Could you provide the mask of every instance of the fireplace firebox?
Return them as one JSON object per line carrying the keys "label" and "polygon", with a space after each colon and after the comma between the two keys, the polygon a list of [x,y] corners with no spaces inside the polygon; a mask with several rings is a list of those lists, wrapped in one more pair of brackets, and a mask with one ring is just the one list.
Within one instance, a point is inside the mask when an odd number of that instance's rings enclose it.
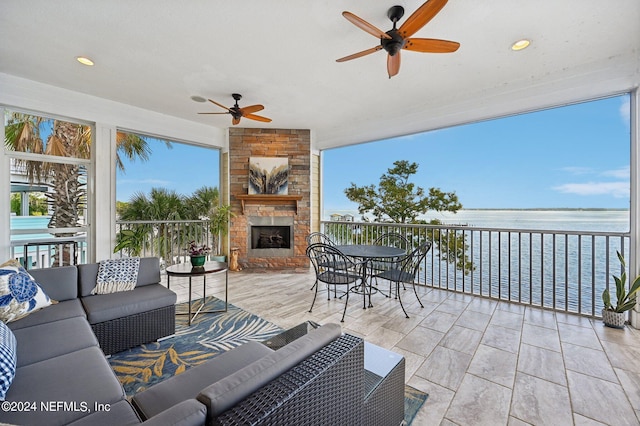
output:
{"label": "fireplace firebox", "polygon": [[290,227],[286,226],[251,226],[251,249],[266,249],[270,248],[285,249],[291,248]]}
{"label": "fireplace firebox", "polygon": [[294,253],[294,222],[292,217],[286,216],[276,216],[268,217],[254,216],[247,219],[248,230],[247,253],[248,257],[291,257]]}

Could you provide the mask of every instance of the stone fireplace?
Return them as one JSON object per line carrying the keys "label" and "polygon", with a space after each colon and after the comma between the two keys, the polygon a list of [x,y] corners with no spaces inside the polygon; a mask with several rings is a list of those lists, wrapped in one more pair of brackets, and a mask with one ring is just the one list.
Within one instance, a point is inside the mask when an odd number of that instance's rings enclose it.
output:
{"label": "stone fireplace", "polygon": [[[242,270],[257,272],[268,270],[278,270],[308,272],[309,261],[305,254],[306,246],[306,237],[310,231],[310,216],[311,178],[310,173],[311,155],[309,130],[264,129],[230,128],[229,133],[229,188],[230,200],[235,216],[231,219],[229,247],[239,249],[238,261]],[[250,157],[280,157],[287,158],[289,167],[288,194],[271,195],[267,194],[252,195],[248,193],[249,181],[249,161]]]}

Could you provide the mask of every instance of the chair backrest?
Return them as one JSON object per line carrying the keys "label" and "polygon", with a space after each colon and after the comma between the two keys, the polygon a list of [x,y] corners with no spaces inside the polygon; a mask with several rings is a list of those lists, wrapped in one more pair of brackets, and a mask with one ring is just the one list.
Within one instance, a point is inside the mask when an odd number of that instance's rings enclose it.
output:
{"label": "chair backrest", "polygon": [[308,245],[319,243],[335,246],[335,244],[327,235],[320,232],[312,232],[314,233],[310,233],[307,237],[307,241]]}
{"label": "chair backrest", "polygon": [[409,240],[404,236],[400,234],[396,233],[387,233],[381,235],[373,241],[373,245],[379,245],[400,248],[406,250],[409,246]]}
{"label": "chair backrest", "polygon": [[307,246],[306,253],[314,267],[318,280],[325,282],[337,284],[347,284],[355,281],[359,278],[359,274],[355,272],[356,264],[339,250],[332,245],[321,243],[317,243]]}
{"label": "chair backrest", "polygon": [[409,274],[415,279],[420,267],[426,256],[431,247],[431,242],[427,241],[421,243],[418,247],[408,254],[401,260],[401,268],[404,272]]}

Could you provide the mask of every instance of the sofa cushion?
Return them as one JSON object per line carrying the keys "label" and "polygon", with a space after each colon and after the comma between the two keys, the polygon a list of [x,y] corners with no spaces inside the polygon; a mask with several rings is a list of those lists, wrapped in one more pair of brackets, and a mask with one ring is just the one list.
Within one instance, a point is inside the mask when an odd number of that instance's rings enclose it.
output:
{"label": "sofa cushion", "polygon": [[10,265],[0,266],[0,320],[6,323],[17,320],[51,304],[51,300],[29,273],[22,266]]}
{"label": "sofa cushion", "polygon": [[206,424],[206,407],[198,401],[194,399],[189,399],[180,403],[179,403],[151,418],[145,421],[144,424],[148,426],[158,425],[185,426],[197,426]]}
{"label": "sofa cushion", "polygon": [[98,346],[98,342],[85,318],[77,317],[14,330],[18,345],[18,367],[24,366],[92,346]]}
{"label": "sofa cushion", "polygon": [[[39,410],[35,412],[0,412],[0,422],[19,424],[35,424],[48,425],[69,423],[87,415],[87,411],[82,409],[85,406],[92,409],[96,403],[112,405],[125,398],[123,389],[98,346],[84,349],[25,366],[17,368],[14,381],[6,396],[7,401],[35,402]],[[54,406],[58,410],[46,411],[40,410],[41,402],[48,404],[50,400],[56,404],[67,404],[67,409],[59,405]]]}
{"label": "sofa cushion", "polygon": [[263,344],[251,341],[221,354],[210,360],[189,369],[182,373],[155,385],[133,396],[132,403],[143,419],[148,419],[171,407],[185,400],[196,397],[201,390],[213,383],[265,356],[275,352]]}
{"label": "sofa cushion", "polygon": [[140,258],[136,257],[130,258],[111,259],[100,261],[97,276],[96,285],[90,294],[109,294],[124,291],[132,291],[136,286],[140,262]]}
{"label": "sofa cushion", "polygon": [[11,330],[7,327],[5,323],[0,321],[0,400],[4,400],[6,392],[7,392],[13,380],[15,375],[17,359],[17,345],[16,338]]}
{"label": "sofa cushion", "polygon": [[[160,268],[159,259],[156,257],[149,257],[145,258],[140,258],[140,262],[137,280],[136,287],[140,287],[148,285],[156,284],[160,282]],[[94,263],[90,264],[82,264],[77,266],[78,272],[78,279],[80,296],[89,296],[96,285],[99,267],[98,263]]]}
{"label": "sofa cushion", "polygon": [[132,291],[83,297],[81,300],[87,314],[87,318],[90,324],[95,324],[161,308],[175,304],[177,297],[174,292],[159,284],[154,284],[139,287]]}
{"label": "sofa cushion", "polygon": [[59,301],[72,300],[78,298],[78,271],[76,266],[63,266],[59,267],[36,269],[29,270],[29,272],[44,290],[47,295],[54,300]]}
{"label": "sofa cushion", "polygon": [[13,331],[26,327],[49,323],[55,321],[78,317],[86,319],[86,314],[79,299],[72,299],[54,304],[46,308],[30,314],[30,315],[19,320],[9,323],[8,325]]}
{"label": "sofa cushion", "polygon": [[119,426],[140,424],[140,420],[132,406],[125,399],[116,403],[103,406],[94,411],[95,407],[91,407],[91,414],[88,415],[70,423],[69,425],[78,426],[84,425],[91,426],[108,426],[119,425]]}
{"label": "sofa cushion", "polygon": [[336,324],[327,324],[310,332],[272,353],[267,355],[205,388],[196,398],[207,406],[209,419],[218,415],[229,409],[260,388],[292,368],[315,352],[339,337],[341,333],[341,327]]}

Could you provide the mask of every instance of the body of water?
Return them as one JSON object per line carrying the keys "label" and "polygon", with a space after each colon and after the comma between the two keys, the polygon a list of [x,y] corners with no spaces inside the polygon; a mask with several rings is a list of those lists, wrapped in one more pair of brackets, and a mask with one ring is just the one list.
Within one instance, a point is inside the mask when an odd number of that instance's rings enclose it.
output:
{"label": "body of water", "polygon": [[[616,232],[629,232],[629,210],[598,210],[580,209],[554,210],[534,209],[530,210],[524,209],[505,210],[481,209],[467,209],[456,213],[444,212],[431,212],[420,218],[426,220],[437,219],[448,225],[465,225],[469,226],[493,228],[571,231]],[[330,220],[329,216],[334,213],[342,215],[351,214],[358,222],[361,216],[356,210],[344,210],[340,211],[330,211],[325,216],[325,220]]]}
{"label": "body of water", "polygon": [[464,236],[467,246],[466,254],[475,267],[466,275],[453,265],[440,261],[437,242],[433,246],[426,264],[421,273],[421,281],[433,286],[496,298],[598,316],[602,307],[601,294],[606,286],[615,289],[612,275],[619,275],[621,271],[616,252],[628,253],[628,237],[624,235],[594,235],[594,233],[627,233],[629,229],[629,210],[464,210],[457,213],[433,213],[423,219],[437,218],[445,225],[460,226],[455,232],[460,236]]}

